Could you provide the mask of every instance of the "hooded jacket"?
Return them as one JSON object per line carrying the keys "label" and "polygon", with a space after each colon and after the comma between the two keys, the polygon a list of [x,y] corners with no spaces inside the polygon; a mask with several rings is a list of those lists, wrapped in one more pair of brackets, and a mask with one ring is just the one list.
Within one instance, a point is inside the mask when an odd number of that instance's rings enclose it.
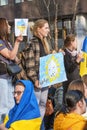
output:
{"label": "hooded jacket", "polygon": [[63,113],[59,114],[56,118],[55,116],[54,125],[54,130],[87,130],[87,121],[84,119],[85,118],[80,115],[75,113],[61,114]]}

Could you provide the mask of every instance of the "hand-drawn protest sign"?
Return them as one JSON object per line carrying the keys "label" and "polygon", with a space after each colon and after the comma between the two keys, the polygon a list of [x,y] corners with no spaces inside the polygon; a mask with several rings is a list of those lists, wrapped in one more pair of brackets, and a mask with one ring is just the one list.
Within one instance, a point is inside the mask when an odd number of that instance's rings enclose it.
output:
{"label": "hand-drawn protest sign", "polygon": [[19,36],[21,34],[23,36],[27,36],[27,32],[28,24],[28,19],[15,19],[15,36]]}
{"label": "hand-drawn protest sign", "polygon": [[67,80],[65,71],[64,64],[63,54],[60,52],[59,53],[51,54],[48,55],[40,58],[40,67],[39,71],[40,73],[39,78],[40,84],[42,87],[46,87],[54,84],[63,82],[63,81]]}

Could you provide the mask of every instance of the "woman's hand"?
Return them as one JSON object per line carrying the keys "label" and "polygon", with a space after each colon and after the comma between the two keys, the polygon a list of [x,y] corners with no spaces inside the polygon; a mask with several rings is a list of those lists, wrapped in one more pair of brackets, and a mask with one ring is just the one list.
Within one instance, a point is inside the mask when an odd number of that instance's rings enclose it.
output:
{"label": "woman's hand", "polygon": [[64,50],[60,48],[59,51],[60,53],[61,51],[64,56],[65,54]]}
{"label": "woman's hand", "polygon": [[23,36],[21,35],[16,38],[16,42],[20,43],[21,42],[23,41]]}
{"label": "woman's hand", "polygon": [[39,84],[39,80],[36,80],[35,83],[35,87],[37,88],[41,88]]}
{"label": "woman's hand", "polygon": [[52,54],[58,53],[54,50],[53,49]]}
{"label": "woman's hand", "polygon": [[8,130],[5,126],[3,122],[1,125],[0,123],[0,130]]}
{"label": "woman's hand", "polygon": [[79,63],[80,63],[83,58],[83,54],[82,53],[78,53],[77,56],[76,62]]}

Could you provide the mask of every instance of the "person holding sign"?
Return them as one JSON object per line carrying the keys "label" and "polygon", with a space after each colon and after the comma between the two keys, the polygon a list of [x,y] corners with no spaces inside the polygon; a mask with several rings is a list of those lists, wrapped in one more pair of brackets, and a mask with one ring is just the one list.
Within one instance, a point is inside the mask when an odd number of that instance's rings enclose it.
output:
{"label": "person holding sign", "polygon": [[5,18],[0,18],[0,123],[2,119],[1,120],[3,113],[4,115],[7,114],[14,104],[14,99],[12,93],[12,92],[14,89],[13,85],[12,84],[12,76],[10,75],[9,74],[7,70],[7,64],[13,63],[17,58],[16,57],[20,43],[23,39],[23,37],[22,36],[18,36],[16,39],[15,44],[14,42],[14,46],[13,49],[11,44],[10,44],[8,35],[10,34],[11,30],[11,28],[8,22]]}
{"label": "person holding sign", "polygon": [[48,91],[48,87],[43,88],[40,84],[39,81],[39,65],[40,57],[44,56],[48,54],[50,54],[50,47],[48,43],[46,38],[49,34],[50,30],[49,29],[48,21],[47,21],[43,19],[40,19],[36,21],[33,27],[33,32],[34,36],[33,37],[30,41],[29,47],[26,52],[25,59],[26,61],[25,66],[28,79],[29,79],[33,82],[36,96],[37,97],[37,101],[38,101],[41,114],[42,119],[43,119],[45,112],[46,103],[47,99]]}

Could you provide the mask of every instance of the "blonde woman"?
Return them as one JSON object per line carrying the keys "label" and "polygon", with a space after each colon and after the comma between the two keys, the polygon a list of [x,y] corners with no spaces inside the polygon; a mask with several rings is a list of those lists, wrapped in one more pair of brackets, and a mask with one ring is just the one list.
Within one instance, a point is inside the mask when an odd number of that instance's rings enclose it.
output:
{"label": "blonde woman", "polygon": [[42,57],[46,55],[50,54],[50,46],[47,41],[46,37],[48,36],[50,31],[48,23],[48,21],[43,19],[40,19],[36,21],[33,27],[33,35],[34,35],[30,42],[29,47],[26,52],[25,60],[26,60],[25,66],[28,79],[29,79],[33,82],[34,86],[35,93],[37,98],[37,102],[38,101],[41,114],[42,119],[43,119],[45,112],[45,108],[47,99],[48,91],[48,87],[46,88],[42,88],[39,82],[39,63],[40,57]]}

